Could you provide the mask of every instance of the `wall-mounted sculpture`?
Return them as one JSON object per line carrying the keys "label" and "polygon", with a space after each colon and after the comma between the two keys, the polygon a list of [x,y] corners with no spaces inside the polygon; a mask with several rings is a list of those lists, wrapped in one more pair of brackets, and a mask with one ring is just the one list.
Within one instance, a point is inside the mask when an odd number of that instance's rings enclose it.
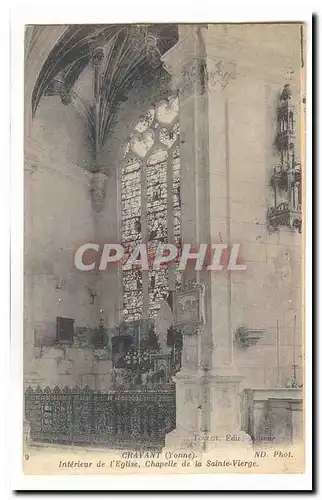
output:
{"label": "wall-mounted sculpture", "polygon": [[276,230],[281,226],[293,228],[301,232],[302,223],[301,200],[301,166],[296,157],[295,145],[296,141],[295,122],[296,109],[292,101],[292,97],[290,85],[285,85],[280,97],[280,103],[278,109],[277,118],[278,126],[276,140],[276,146],[279,152],[280,162],[275,166],[271,180],[271,185],[274,191],[274,205],[269,208],[267,215],[268,222],[270,230]]}
{"label": "wall-mounted sculpture", "polygon": [[235,342],[238,347],[247,348],[245,347],[250,347],[255,345],[261,340],[265,333],[265,330],[256,328],[257,329],[251,328],[249,328],[241,326],[242,327],[239,327],[235,333]]}

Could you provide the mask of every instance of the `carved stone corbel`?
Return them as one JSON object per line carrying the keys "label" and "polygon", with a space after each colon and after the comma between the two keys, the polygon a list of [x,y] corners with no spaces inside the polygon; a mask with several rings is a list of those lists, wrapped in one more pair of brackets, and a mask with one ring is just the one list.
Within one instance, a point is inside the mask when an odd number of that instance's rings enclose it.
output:
{"label": "carved stone corbel", "polygon": [[164,61],[164,66],[168,73],[172,74],[172,88],[183,96],[188,96],[195,92],[202,94],[205,92],[207,75],[206,74],[206,63],[204,58],[201,56],[199,57],[194,57],[189,59],[183,63],[180,69],[174,68],[165,62]]}
{"label": "carved stone corbel", "polygon": [[106,194],[106,184],[108,179],[107,175],[101,172],[96,172],[92,174],[90,193],[91,197],[92,207],[96,212],[100,212],[103,207]]}
{"label": "carved stone corbel", "polygon": [[185,64],[182,68],[180,77],[179,86],[180,93],[185,96],[189,95],[195,92],[202,95],[205,91],[206,87],[206,65],[205,61],[203,57],[195,57]]}
{"label": "carved stone corbel", "polygon": [[101,72],[105,56],[104,49],[98,46],[93,49],[92,56],[92,64],[94,71],[94,96],[96,101],[99,97],[100,92],[101,88]]}
{"label": "carved stone corbel", "polygon": [[33,174],[38,171],[38,166],[36,164],[32,163],[26,162],[25,169],[24,167],[25,172],[30,173],[28,174]]}
{"label": "carved stone corbel", "polygon": [[98,46],[99,47],[95,47],[92,53],[92,64],[94,69],[97,69],[101,67],[103,63],[104,59],[104,50],[103,48]]}

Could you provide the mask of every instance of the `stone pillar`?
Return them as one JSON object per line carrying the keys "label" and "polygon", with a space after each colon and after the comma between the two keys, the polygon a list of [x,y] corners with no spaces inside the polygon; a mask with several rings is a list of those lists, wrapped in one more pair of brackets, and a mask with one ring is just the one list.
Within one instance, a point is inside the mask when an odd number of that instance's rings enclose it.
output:
{"label": "stone pillar", "polygon": [[203,419],[202,410],[202,399],[203,395],[201,389],[202,385],[200,372],[198,368],[198,335],[201,333],[196,329],[187,330],[183,328],[183,339],[182,368],[178,374],[173,379],[176,385],[176,429],[169,434],[166,441],[168,446],[172,445],[177,448],[198,447],[199,443],[196,439],[202,432]]}
{"label": "stone pillar", "polygon": [[[239,385],[242,378],[234,363],[234,333],[231,316],[232,294],[231,272],[225,268],[218,272],[212,272],[210,277],[212,290],[211,305],[213,322],[212,326],[213,342],[211,369],[207,374],[207,379],[209,386],[209,403],[210,413],[209,432],[217,437],[216,443],[225,444],[232,443],[236,446],[236,441],[243,442],[245,437],[241,432]],[[230,158],[229,125],[230,96],[237,98],[235,94],[235,84],[237,76],[235,61],[216,57],[207,40],[208,33],[205,33],[205,41],[207,48],[207,81],[208,103],[209,133],[209,158],[210,170],[209,174],[210,194],[210,202],[209,209],[211,222],[210,224],[211,242],[224,242],[229,250],[232,242],[230,224],[231,226]]]}
{"label": "stone pillar", "polygon": [[[104,243],[109,240],[110,235],[107,230],[110,221],[109,210],[109,200],[108,194],[111,188],[109,185],[109,177],[106,166],[101,163],[98,167],[97,171],[92,173],[91,180],[90,192],[92,212],[92,217],[95,239],[95,243],[100,245],[100,255],[101,255]],[[93,278],[93,290],[95,297],[91,306],[93,327],[98,327],[101,319],[106,329],[112,325],[109,322],[113,312],[106,299],[107,295],[107,290],[111,287],[110,282],[112,272],[99,271],[98,267],[92,272]]]}
{"label": "stone pillar", "polygon": [[[172,74],[174,87],[179,90],[180,118],[180,143],[182,218],[182,242],[191,244],[193,248],[199,248],[200,243],[230,242],[229,223],[229,143],[227,137],[227,99],[224,93],[230,81],[236,77],[236,68],[233,62],[209,59],[207,51],[206,35],[207,28],[195,26],[179,26],[179,42],[163,56],[165,67]],[[238,386],[241,379],[233,365],[233,341],[230,317],[230,276],[225,272],[220,274],[205,270],[197,271],[191,269],[185,272],[184,283],[188,290],[191,283],[200,284],[203,290],[204,319],[197,325],[184,325],[182,368],[175,378],[177,415],[176,430],[167,436],[167,446],[200,448],[204,450],[210,445],[226,442],[227,435],[241,440]],[[216,226],[213,232],[214,220],[217,216]]]}
{"label": "stone pillar", "polygon": [[[163,56],[164,65],[173,78],[173,89],[178,91],[180,114],[180,146],[182,221],[181,232],[182,243],[190,243],[192,249],[199,248],[200,243],[210,243],[209,192],[208,133],[208,100],[206,86],[205,48],[203,43],[202,30],[198,25],[179,25],[179,42]],[[205,315],[200,322],[186,323],[183,328],[183,341],[182,368],[175,378],[176,388],[176,405],[177,409],[176,428],[167,438],[167,446],[184,447],[198,447],[204,443],[203,436],[207,432],[209,416],[208,402],[209,396],[209,389],[206,383],[205,372],[211,368],[212,335],[211,330],[211,309],[210,305],[211,295],[209,275],[206,271],[194,271],[194,261],[193,265],[186,270],[183,277],[184,290],[188,292],[195,289],[195,285],[201,285]]]}
{"label": "stone pillar", "polygon": [[[299,81],[296,62],[290,61],[296,42],[297,27],[262,26],[258,25],[252,27],[232,25],[210,25],[202,32],[206,54],[209,133],[210,232],[212,242],[221,241],[230,247],[232,243],[240,243],[247,267],[246,273],[257,267],[251,261],[249,240],[265,242],[266,235],[264,226],[258,238],[250,235],[256,226],[256,217],[260,218],[260,224],[265,224],[265,216],[258,205],[250,203],[252,208],[242,213],[246,201],[240,202],[239,189],[246,199],[245,192],[256,195],[269,196],[269,185],[271,172],[274,165],[273,148],[275,129],[273,125],[276,117],[276,98],[289,77]],[[206,374],[210,388],[210,432],[220,436],[226,443],[226,436],[232,436],[242,440],[240,425],[239,385],[242,378],[234,362],[234,337],[237,329],[246,318],[250,321],[250,317],[241,312],[241,304],[237,304],[239,273],[224,270],[211,273],[211,300],[213,344],[211,371]],[[245,290],[245,301],[241,300],[248,309],[250,300],[246,295],[252,290],[257,290],[267,278],[266,262],[262,264],[262,274],[257,274],[258,282],[249,280],[249,288]],[[252,183],[249,191],[240,189],[247,182]],[[260,52],[253,40],[261,40]],[[270,48],[274,42],[278,48],[272,52]]]}

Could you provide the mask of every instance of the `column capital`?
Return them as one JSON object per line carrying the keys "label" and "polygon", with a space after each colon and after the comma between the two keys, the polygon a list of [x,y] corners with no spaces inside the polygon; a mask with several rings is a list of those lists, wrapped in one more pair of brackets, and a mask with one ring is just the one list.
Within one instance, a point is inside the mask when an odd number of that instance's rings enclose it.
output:
{"label": "column capital", "polygon": [[186,28],[183,33],[183,38],[161,57],[165,69],[172,77],[174,87],[179,90],[181,94],[186,95],[196,91],[203,94],[206,80],[206,66],[205,55],[202,32],[205,29],[197,25],[186,26]]}
{"label": "column capital", "polygon": [[184,32],[186,36],[161,57],[166,71],[173,77],[173,84],[175,88],[179,89],[182,95],[190,95],[194,90],[202,94],[207,90],[221,90],[225,88],[232,79],[236,79],[236,63],[233,61],[221,56],[220,50],[217,57],[214,53],[212,46],[207,47],[204,40],[207,40],[206,27],[192,27]]}

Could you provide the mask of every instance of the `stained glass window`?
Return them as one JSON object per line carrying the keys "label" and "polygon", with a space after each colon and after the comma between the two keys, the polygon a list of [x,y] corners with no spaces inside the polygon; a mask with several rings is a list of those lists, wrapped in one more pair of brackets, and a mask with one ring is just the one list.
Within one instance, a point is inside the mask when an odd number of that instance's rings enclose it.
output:
{"label": "stained glass window", "polygon": [[[180,226],[181,214],[178,103],[177,97],[171,97],[153,106],[137,123],[127,145],[121,173],[121,237],[123,246],[130,251],[141,242],[147,245],[149,261],[154,257],[158,243],[173,243],[180,247]],[[181,276],[174,263],[167,267],[162,267],[158,270],[145,271],[134,269],[122,272],[123,302],[123,317],[125,321],[133,321],[145,318],[154,318],[159,311],[161,298],[166,299],[170,291],[174,291],[181,285]]]}

